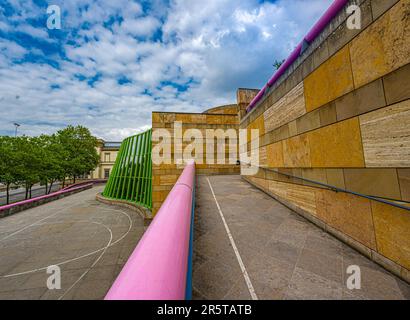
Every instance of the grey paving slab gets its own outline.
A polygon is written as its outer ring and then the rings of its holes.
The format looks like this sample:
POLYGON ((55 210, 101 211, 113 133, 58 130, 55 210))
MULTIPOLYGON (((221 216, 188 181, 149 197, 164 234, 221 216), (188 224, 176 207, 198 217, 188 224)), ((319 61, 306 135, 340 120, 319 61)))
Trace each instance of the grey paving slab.
POLYGON ((208 178, 211 184, 255 292, 259 299, 351 299, 356 300, 379 299, 410 299, 410 286, 365 257, 303 218, 264 193, 250 185, 238 176, 199 176, 197 181, 194 250, 193 295, 195 299, 251 299, 251 295, 224 226, 208 183, 208 178), (359 265, 362 275, 362 289, 352 291, 347 288, 346 281, 348 276, 346 268, 351 265, 359 265))
POLYGON ((102 190, 103 186, 98 186, 89 190, 34 208, 21 212, 15 215, 0 219, 0 299, 102 299, 119 273, 141 237, 145 230, 143 221, 138 214, 127 209, 110 206, 95 201, 95 195, 102 190), (49 290, 46 283, 49 276, 45 269, 51 265, 59 265, 61 269, 61 290, 49 290))

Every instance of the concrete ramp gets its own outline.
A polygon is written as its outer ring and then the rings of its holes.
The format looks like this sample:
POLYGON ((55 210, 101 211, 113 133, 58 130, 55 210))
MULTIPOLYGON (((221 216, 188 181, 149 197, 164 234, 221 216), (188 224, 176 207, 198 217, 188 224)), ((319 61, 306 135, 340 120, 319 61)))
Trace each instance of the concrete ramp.
POLYGON ((195 299, 357 299, 410 299, 410 286, 357 252, 243 180, 238 176, 199 176, 197 187, 193 275, 193 290, 195 299), (351 265, 358 265, 361 271, 361 290, 348 290, 347 285, 347 268, 351 265))

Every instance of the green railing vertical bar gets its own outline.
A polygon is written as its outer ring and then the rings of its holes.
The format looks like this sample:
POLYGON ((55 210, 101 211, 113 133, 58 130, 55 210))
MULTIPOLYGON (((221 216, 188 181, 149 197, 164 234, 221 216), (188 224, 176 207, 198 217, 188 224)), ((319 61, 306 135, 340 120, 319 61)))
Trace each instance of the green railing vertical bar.
POLYGON ((142 161, 144 164, 141 169, 140 175, 141 177, 141 185, 139 194, 140 198, 140 202, 144 202, 145 184, 145 173, 146 175, 145 169, 147 164, 146 163, 146 152, 148 141, 149 136, 146 136, 144 140, 144 152, 142 155, 142 161))
POLYGON ((131 143, 130 146, 130 151, 129 156, 127 160, 127 166, 126 170, 125 179, 124 180, 126 184, 126 188, 124 188, 123 193, 123 197, 124 199, 128 199, 129 190, 129 186, 131 181, 131 176, 133 168, 133 160, 136 154, 135 149, 136 148, 135 143, 136 137, 129 138, 131 143))
MULTIPOLYGON (((138 154, 137 161, 138 167, 136 173, 136 188, 134 192, 135 202, 137 203, 141 202, 139 200, 139 190, 140 178, 140 174, 142 159, 141 154, 142 156, 143 151, 138 154)), ((144 142, 144 137, 141 137, 140 142, 139 140, 141 150, 145 149, 144 148, 144 145, 143 140, 144 142)))
POLYGON ((133 145, 134 145, 133 149, 133 153, 130 167, 131 167, 128 180, 127 193, 127 199, 131 199, 132 202, 132 184, 133 180, 134 172, 136 169, 136 160, 137 154, 136 150, 138 147, 138 142, 139 136, 135 136, 137 137, 133 137, 133 145))
POLYGON ((122 200, 126 200, 126 198, 124 194, 125 192, 127 180, 127 174, 129 166, 130 152, 131 154, 132 148, 132 138, 128 138, 128 144, 127 153, 124 159, 124 165, 121 177, 122 181, 121 188, 121 192, 120 199, 122 200))
POLYGON ((122 200, 126 200, 124 196, 124 192, 126 180, 126 174, 128 166, 128 161, 130 154, 132 143, 131 139, 129 137, 127 140, 127 152, 124 158, 123 167, 121 173, 121 185, 119 189, 119 193, 118 197, 122 200))
MULTIPOLYGON (((122 146, 123 152, 122 152, 118 162, 115 166, 116 168, 116 173, 115 177, 117 177, 117 179, 113 179, 114 183, 113 182, 113 187, 110 193, 110 197, 116 198, 117 196, 119 186, 121 181, 120 182, 121 179, 119 178, 121 174, 122 164, 124 160, 124 156, 126 153, 127 142, 125 141, 124 141, 121 146, 122 146)), ((112 174, 110 177, 110 181, 113 176, 112 174)))
MULTIPOLYGON (((149 161, 147 161, 148 165, 148 174, 150 175, 150 179, 148 181, 148 191, 149 189, 148 196, 148 203, 151 203, 152 205, 152 163, 151 159, 152 149, 152 143, 149 144, 149 148, 147 151, 149 161)), ((150 134, 150 141, 152 141, 152 131, 148 134, 150 134)))
MULTIPOLYGON (((146 177, 145 179, 146 173, 146 168, 147 166, 145 161, 146 157, 146 152, 144 152, 143 156, 142 154, 143 159, 144 167, 143 165, 142 171, 141 182, 142 186, 140 194, 141 196, 141 202, 145 202, 146 200, 146 177)), ((148 136, 147 136, 145 140, 148 140, 148 136)), ((145 141, 145 144, 147 144, 147 141, 145 141)), ((143 149, 146 150, 146 148, 143 149)))
POLYGON ((132 197, 134 200, 134 201, 138 203, 137 188, 138 183, 139 179, 139 172, 141 165, 141 155, 143 151, 143 140, 145 136, 146 135, 142 136, 139 136, 138 143, 138 148, 142 150, 141 152, 139 152, 136 158, 136 169, 134 173, 134 181, 132 189, 132 197))
POLYGON ((118 192, 121 182, 121 177, 120 179, 121 174, 122 166, 124 159, 125 153, 126 155, 127 142, 125 139, 122 144, 123 148, 123 152, 119 160, 116 177, 116 179, 114 179, 114 185, 111 193, 110 194, 113 198, 117 198, 118 194, 118 192))
POLYGON ((144 161, 145 165, 144 166, 143 181, 144 185, 143 202, 148 202, 148 198, 149 190, 149 182, 148 173, 150 162, 149 164, 146 160, 148 156, 149 158, 149 154, 151 154, 150 146, 151 136, 152 133, 150 131, 149 136, 148 134, 146 138, 147 140, 147 147, 145 148, 144 161))
POLYGON ((141 152, 139 162, 140 164, 138 172, 137 192, 136 197, 137 195, 137 202, 139 203, 143 202, 141 200, 142 192, 141 188, 142 178, 142 172, 144 164, 144 159, 143 157, 145 150, 145 144, 146 146, 145 139, 146 137, 144 136, 142 140, 142 150, 143 148, 144 152, 141 152))
POLYGON ((122 200, 140 205, 150 209, 152 208, 152 167, 151 146, 152 130, 148 130, 147 132, 125 139, 121 146, 113 169, 103 193, 105 197, 112 199, 122 200))

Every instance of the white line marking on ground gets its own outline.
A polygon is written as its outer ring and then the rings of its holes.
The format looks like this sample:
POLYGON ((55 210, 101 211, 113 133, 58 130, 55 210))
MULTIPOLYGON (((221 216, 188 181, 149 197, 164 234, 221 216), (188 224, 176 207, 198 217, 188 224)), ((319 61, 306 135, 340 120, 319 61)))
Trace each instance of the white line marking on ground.
POLYGON ((61 211, 64 210, 69 209, 77 205, 78 204, 73 204, 73 205, 66 207, 63 208, 46 217, 39 220, 18 230, 1 239, 0 238, 0 242, 5 240, 27 229, 38 224, 39 223, 47 219, 56 215, 61 211))
MULTIPOLYGON (((114 211, 122 213, 122 214, 126 215, 129 220, 129 227, 127 232, 125 233, 118 239, 109 245, 110 248, 125 238, 128 234, 132 228, 132 220, 130 216, 125 212, 121 210, 112 209, 108 211, 114 211)), ((74 261, 82 259, 95 254, 101 251, 105 250, 105 247, 99 249, 81 256, 64 261, 54 265, 60 266, 74 261)), ((47 270, 48 266, 44 266, 46 267, 43 267, 26 271, 12 274, 4 275, 1 277, 7 278, 38 272, 43 270, 47 270)))
POLYGON ((234 251, 240 267, 246 283, 250 294, 252 298, 252 300, 258 300, 256 293, 244 264, 231 233, 219 204, 216 198, 213 188, 209 179, 208 177, 207 179, 208 183, 213 196, 217 206, 219 213, 224 225, 229 238, 229 239, 234 251))
POLYGON ((77 280, 65 291, 63 295, 60 296, 58 300, 62 300, 66 294, 80 282, 84 276, 86 276, 91 269, 96 265, 103 256, 108 248, 110 247, 113 238, 113 234, 111 229, 105 225, 101 223, 93 222, 103 226, 109 231, 110 235, 110 239, 106 246, 105 246, 103 250, 99 256, 93 263, 77 280))

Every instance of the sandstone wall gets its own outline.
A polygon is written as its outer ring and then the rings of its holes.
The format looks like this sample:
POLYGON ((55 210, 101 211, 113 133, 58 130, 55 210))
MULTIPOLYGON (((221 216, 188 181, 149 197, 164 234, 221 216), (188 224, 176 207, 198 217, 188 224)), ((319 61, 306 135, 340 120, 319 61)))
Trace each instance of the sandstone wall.
POLYGON ((255 109, 241 119, 240 128, 260 129, 260 169, 258 175, 246 179, 360 250, 392 271, 409 281, 410 259, 410 211, 347 193, 333 191, 325 186, 321 187, 306 180, 318 182, 358 193, 382 198, 405 206, 409 205, 410 195, 410 0, 367 0, 361 2, 363 29, 354 31, 347 29, 345 21, 346 14, 342 13, 315 43, 265 96, 255 109))
MULTIPOLYGON (((228 164, 229 154, 229 147, 226 143, 225 154, 227 160, 227 164, 220 164, 216 163, 217 157, 216 140, 214 141, 215 145, 213 156, 215 160, 214 164, 207 164, 207 158, 204 154, 206 151, 206 129, 221 129, 225 131, 232 128, 237 134, 239 123, 237 112, 224 114, 206 113, 201 114, 179 113, 168 113, 154 112, 152 115, 152 122, 153 132, 158 129, 167 129, 171 135, 170 145, 172 154, 169 165, 165 163, 159 164, 153 163, 153 215, 157 212, 178 178, 182 172, 184 165, 178 165, 175 159, 179 157, 175 154, 174 142, 175 144, 174 133, 175 122, 182 122, 182 135, 189 129, 195 129, 200 130, 203 139, 199 140, 203 147, 203 154, 193 153, 194 159, 196 159, 196 170, 197 174, 215 175, 226 174, 240 174, 240 166, 236 164, 228 164), (200 163, 200 159, 204 160, 202 164, 200 163)), ((185 141, 181 143, 183 149, 192 142, 185 141)), ((160 141, 152 141, 153 150, 160 141)), ((231 106, 222 110, 223 112, 233 108, 231 106)), ((155 161, 155 154, 153 151, 153 161, 155 161)), ((237 152, 234 156, 238 157, 237 152)), ((233 142, 237 144, 237 140, 233 142)))
POLYGON ((236 104, 232 104, 230 105, 226 105, 213 108, 205 111, 204 113, 213 114, 226 114, 237 115, 238 113, 238 105, 236 104))

